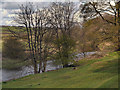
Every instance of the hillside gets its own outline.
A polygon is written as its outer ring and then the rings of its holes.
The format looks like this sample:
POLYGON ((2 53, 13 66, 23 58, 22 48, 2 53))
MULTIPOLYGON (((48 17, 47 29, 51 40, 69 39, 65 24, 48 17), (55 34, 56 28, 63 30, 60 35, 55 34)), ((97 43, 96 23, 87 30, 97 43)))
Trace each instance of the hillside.
MULTIPOLYGON (((73 38, 77 41, 77 50, 82 52, 85 51, 85 52, 92 51, 99 51, 97 50, 106 51, 113 51, 118 49, 118 27, 109 23, 106 22, 99 17, 98 17, 91 19, 87 21, 82 24, 84 26, 80 28, 80 26, 78 26, 74 27, 74 29, 72 33, 73 38)), ((105 15, 104 17, 109 20, 112 21, 114 19, 112 15, 105 15)))
POLYGON ((18 79, 9 81, 7 82, 3 82, 3 88, 117 88, 118 86, 118 53, 116 52, 111 52, 113 53, 109 53, 107 56, 97 59, 87 59, 81 60, 78 62, 80 66, 75 69, 71 68, 65 68, 54 71, 46 72, 41 74, 31 75, 18 79))

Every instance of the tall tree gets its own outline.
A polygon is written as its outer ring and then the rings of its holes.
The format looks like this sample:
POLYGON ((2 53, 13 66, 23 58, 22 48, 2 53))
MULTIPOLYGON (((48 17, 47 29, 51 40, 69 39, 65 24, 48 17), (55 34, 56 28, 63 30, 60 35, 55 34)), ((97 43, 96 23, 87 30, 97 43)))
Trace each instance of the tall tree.
POLYGON ((45 34, 46 34, 48 29, 46 29, 47 23, 47 18, 46 18, 48 14, 48 12, 46 8, 41 9, 37 8, 36 9, 32 3, 28 3, 24 6, 25 5, 20 5, 20 11, 18 12, 16 18, 15 16, 15 20, 17 23, 25 26, 27 34, 27 38, 29 49, 31 54, 34 67, 34 73, 36 73, 40 72, 42 68, 43 59, 42 55, 43 51, 42 49, 44 48, 42 48, 44 44, 43 43, 43 38, 45 34), (37 62, 39 62, 39 69, 38 71, 38 67, 37 62))
MULTIPOLYGON (((69 49, 69 45, 68 43, 67 47, 66 46, 65 42, 63 45, 62 43, 66 41, 67 38, 67 37, 71 38, 71 33, 72 29, 71 29, 74 25, 74 18, 75 10, 74 3, 70 2, 53 2, 51 6, 50 5, 49 13, 50 11, 50 16, 49 20, 50 18, 50 22, 51 28, 52 26, 54 30, 56 35, 56 39, 57 51, 59 58, 61 61, 64 67, 64 65, 65 65, 63 61, 63 58, 61 57, 65 56, 63 57, 66 58, 66 56, 69 58, 70 55, 66 55, 64 56, 62 51, 62 49, 65 48, 66 48, 65 50, 63 50, 64 52, 67 52, 67 49, 68 47, 69 49), (62 42, 60 41, 58 40, 62 40, 62 42), (66 38, 64 38, 65 36, 66 38), (64 47, 62 48, 60 47, 64 47), (63 39, 60 39, 61 38, 63 39)), ((67 53, 63 53, 65 54, 67 54, 67 53)), ((66 62, 68 60, 67 58, 66 62)))

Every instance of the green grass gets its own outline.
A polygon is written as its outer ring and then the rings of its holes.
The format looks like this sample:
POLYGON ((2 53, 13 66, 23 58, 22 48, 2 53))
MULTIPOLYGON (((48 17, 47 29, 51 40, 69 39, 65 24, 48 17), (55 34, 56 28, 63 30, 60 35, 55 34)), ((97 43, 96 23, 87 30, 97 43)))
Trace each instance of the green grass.
POLYGON ((78 63, 80 64, 80 66, 76 68, 78 69, 66 68, 61 69, 54 71, 46 72, 41 74, 31 75, 21 78, 14 80, 13 80, 6 82, 3 83, 3 88, 117 88, 118 86, 118 68, 117 64, 118 60, 118 55, 115 51, 114 53, 110 53, 109 55, 104 57, 100 59, 87 60, 84 64, 82 60, 82 65, 80 60, 78 63))
POLYGON ((25 28, 23 27, 19 27, 11 26, 7 26, 3 27, 5 26, 1 27, 0 25, 0 29, 1 29, 3 34, 6 33, 10 33, 8 29, 9 29, 16 32, 24 31, 25 28))

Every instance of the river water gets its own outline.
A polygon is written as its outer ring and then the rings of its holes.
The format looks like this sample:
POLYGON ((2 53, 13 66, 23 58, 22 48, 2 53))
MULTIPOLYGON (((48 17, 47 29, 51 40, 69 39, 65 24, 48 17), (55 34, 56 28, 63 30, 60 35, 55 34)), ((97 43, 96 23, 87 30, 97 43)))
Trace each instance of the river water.
MULTIPOLYGON (((34 74, 34 70, 32 66, 28 66, 30 67, 27 66, 26 67, 22 67, 22 69, 20 70, 10 70, 4 69, 0 69, 0 74, 2 71, 2 81, 6 81, 19 78, 22 77, 32 74, 34 74)), ((47 61, 46 70, 46 71, 60 69, 58 68, 62 68, 62 66, 60 65, 54 65, 52 61, 47 61)), ((83 56, 83 54, 77 54, 76 56, 78 57, 75 59, 81 59, 83 56)), ((87 54, 86 52, 87 56, 95 53, 96 52, 87 52, 87 54)))
MULTIPOLYGON (((2 71, 2 81, 6 81, 19 78, 25 76, 32 74, 34 74, 34 70, 32 66, 25 66, 27 67, 22 67, 22 69, 20 70, 10 70, 4 69, 0 70, 1 73, 2 71)), ((48 61, 46 67, 46 71, 55 70, 61 68, 63 67, 60 65, 53 65, 52 61, 48 61)))

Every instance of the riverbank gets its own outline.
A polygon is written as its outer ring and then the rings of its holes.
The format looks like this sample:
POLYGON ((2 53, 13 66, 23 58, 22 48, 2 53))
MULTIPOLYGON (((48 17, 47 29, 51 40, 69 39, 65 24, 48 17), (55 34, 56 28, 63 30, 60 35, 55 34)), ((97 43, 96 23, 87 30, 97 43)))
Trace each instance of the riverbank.
MULTIPOLYGON (((3 66, 2 65, 2 70, 0 70, 1 73, 2 71, 2 81, 8 81, 14 79, 20 78, 31 74, 34 74, 34 70, 32 65, 32 61, 30 64, 30 60, 25 61, 21 60, 17 60, 5 58, 2 58, 2 62, 3 66)), ((59 69, 63 67, 62 65, 57 65, 51 60, 49 61, 47 61, 46 70, 47 71, 49 71, 59 69)), ((74 61, 81 60, 83 58, 83 54, 81 53, 80 53, 76 55, 78 57, 74 58, 76 60, 74 61)), ((86 55, 86 57, 90 56, 95 54, 97 52, 87 52, 86 55)), ((77 67, 77 64, 76 63, 73 64, 75 65, 76 64, 77 67)), ((39 64, 38 65, 39 67, 39 64)))
POLYGON ((72 67, 68 68, 63 68, 58 70, 47 72, 40 74, 25 76, 25 77, 14 80, 12 80, 7 82, 3 82, 3 88, 117 88, 118 86, 118 54, 117 52, 113 52, 106 56, 98 59, 86 59, 78 61, 79 66, 75 68, 72 67))

